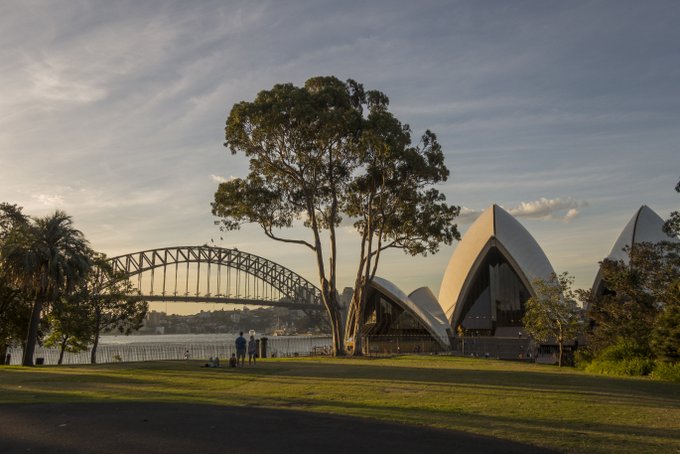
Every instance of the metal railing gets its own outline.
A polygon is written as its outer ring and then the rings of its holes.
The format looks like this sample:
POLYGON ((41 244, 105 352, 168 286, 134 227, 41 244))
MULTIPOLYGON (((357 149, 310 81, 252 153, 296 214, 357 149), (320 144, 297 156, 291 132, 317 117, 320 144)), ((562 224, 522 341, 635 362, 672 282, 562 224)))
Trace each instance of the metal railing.
MULTIPOLYGON (((165 360, 183 360, 188 351, 189 359, 205 360, 216 357, 225 360, 236 352, 234 345, 225 343, 159 343, 146 344, 142 343, 118 344, 99 344, 97 351, 97 363, 133 362, 165 360)), ((330 353, 332 340, 330 336, 312 336, 278 337, 268 337, 267 352, 267 357, 291 357, 316 355, 330 353)), ((91 349, 76 353, 64 353, 63 365, 86 364, 90 363, 91 349)), ((42 358, 43 364, 57 364, 60 350, 36 347, 35 358, 42 358)), ((7 351, 11 356, 10 364, 15 365, 21 364, 22 348, 11 348, 7 351)))

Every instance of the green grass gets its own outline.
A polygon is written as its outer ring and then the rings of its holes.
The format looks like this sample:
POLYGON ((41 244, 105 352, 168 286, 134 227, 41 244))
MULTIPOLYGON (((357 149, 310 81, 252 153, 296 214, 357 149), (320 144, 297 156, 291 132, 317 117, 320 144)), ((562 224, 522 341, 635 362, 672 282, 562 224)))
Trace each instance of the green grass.
POLYGON ((578 370, 500 361, 446 357, 405 356, 385 359, 272 359, 259 362, 256 368, 234 369, 204 369, 199 361, 134 363, 87 366, 24 368, 9 366, 0 367, 0 403, 143 401, 199 403, 213 405, 247 405, 331 413, 458 430, 553 448, 562 451, 593 452, 680 452, 680 384, 637 378, 623 378, 592 375, 578 370))

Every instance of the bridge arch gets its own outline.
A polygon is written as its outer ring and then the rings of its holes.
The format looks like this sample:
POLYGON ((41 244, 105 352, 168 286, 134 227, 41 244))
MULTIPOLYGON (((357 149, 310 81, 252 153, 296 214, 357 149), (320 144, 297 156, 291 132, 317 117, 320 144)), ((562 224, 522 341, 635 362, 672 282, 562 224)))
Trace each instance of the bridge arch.
POLYGON ((146 300, 153 301, 205 302, 276 306, 302 310, 307 314, 326 315, 319 289, 309 281, 286 267, 265 258, 233 248, 205 246, 181 246, 153 249, 125 254, 107 259, 115 271, 123 273, 130 279, 137 275, 137 289, 146 300), (232 269, 236 272, 236 292, 232 295, 233 287, 229 274, 232 269), (244 295, 239 292, 238 285, 244 278, 237 273, 246 273, 244 295), (189 266, 196 264, 195 279, 190 279, 189 266), (142 275, 148 275, 150 282, 142 283, 142 275), (248 289, 248 276, 252 277, 253 285, 248 289), (180 270, 180 264, 186 264, 186 269, 180 270), (181 275, 182 282, 178 282, 181 275))

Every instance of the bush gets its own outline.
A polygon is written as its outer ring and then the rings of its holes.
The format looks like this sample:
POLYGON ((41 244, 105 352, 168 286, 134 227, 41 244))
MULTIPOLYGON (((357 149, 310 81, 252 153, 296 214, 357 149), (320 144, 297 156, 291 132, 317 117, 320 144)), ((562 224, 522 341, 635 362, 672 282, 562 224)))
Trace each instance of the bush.
POLYGON ((579 348, 574 354, 574 359, 575 365, 578 369, 585 370, 589 364, 593 361, 593 352, 586 348, 579 348))
POLYGON ((609 375, 632 376, 642 376, 650 374, 654 368, 654 361, 648 358, 641 358, 631 358, 617 361, 605 360, 601 360, 597 359, 590 363, 585 369, 588 372, 609 375))
POLYGON ((680 382, 680 363, 657 362, 656 366, 652 373, 652 377, 656 379, 672 381, 676 382, 680 382))
POLYGON ((649 349, 634 342, 626 339, 619 339, 616 343, 606 348, 599 353, 585 369, 588 372, 610 375, 639 376, 648 375, 653 371, 655 363, 651 358, 651 354, 649 349))

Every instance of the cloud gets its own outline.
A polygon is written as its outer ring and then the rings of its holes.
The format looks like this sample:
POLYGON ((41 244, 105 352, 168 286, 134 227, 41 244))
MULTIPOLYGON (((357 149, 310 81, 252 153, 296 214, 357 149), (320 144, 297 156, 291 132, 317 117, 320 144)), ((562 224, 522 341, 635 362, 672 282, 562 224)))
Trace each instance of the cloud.
POLYGON ((31 197, 38 202, 43 205, 52 207, 64 205, 65 202, 63 196, 55 194, 36 194, 31 197))
POLYGON ((458 222, 465 224, 472 223, 482 212, 482 210, 477 210, 462 206, 460 212, 458 218, 457 217, 458 222))
POLYGON ((210 177, 213 182, 218 183, 222 183, 234 180, 236 177, 232 175, 231 174, 228 178, 219 175, 211 174, 210 177))
POLYGON ((32 94, 40 99, 78 103, 87 103, 96 101, 104 98, 107 94, 105 90, 91 83, 84 80, 79 80, 75 74, 68 74, 68 70, 57 65, 56 62, 44 62, 25 69, 32 83, 32 94))
POLYGON ((214 182, 220 184, 218 183, 223 183, 228 181, 228 179, 224 177, 217 175, 211 174, 210 177, 212 180, 214 182))
MULTIPOLYGON (((507 212, 516 217, 550 221, 560 220, 568 223, 580 214, 580 208, 586 207, 590 204, 586 201, 579 201, 570 197, 564 198, 556 198, 550 199, 542 197, 537 200, 528 202, 521 202, 518 206, 510 208, 505 208, 507 212)), ((484 210, 461 207, 460 213, 457 219, 459 223, 465 224, 472 223, 484 210)))
POLYGON ((587 206, 588 202, 580 202, 570 197, 563 199, 559 198, 549 199, 542 197, 540 199, 529 202, 522 202, 516 207, 507 210, 512 216, 543 220, 563 220, 568 222, 579 214, 579 207, 587 206))
POLYGON ((568 222, 574 218, 579 215, 579 213, 578 209, 574 208, 572 208, 568 210, 563 219, 567 222, 568 222))

